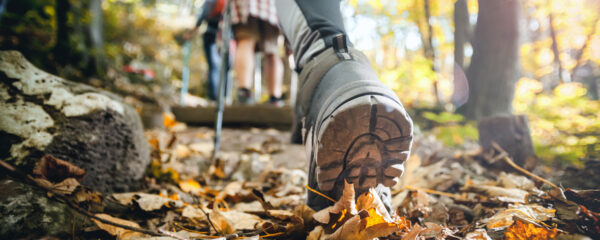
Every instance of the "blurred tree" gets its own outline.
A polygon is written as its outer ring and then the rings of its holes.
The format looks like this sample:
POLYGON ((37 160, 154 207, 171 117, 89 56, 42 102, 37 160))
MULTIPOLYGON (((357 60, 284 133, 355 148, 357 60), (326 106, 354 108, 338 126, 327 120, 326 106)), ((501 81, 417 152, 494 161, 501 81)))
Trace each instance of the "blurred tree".
POLYGON ((464 45, 469 41, 470 33, 469 13, 468 11, 467 0, 457 0, 454 5, 454 29, 455 27, 454 36, 454 61, 460 68, 464 68, 464 45))
POLYGON ((91 15, 91 20, 89 28, 89 31, 91 43, 91 47, 93 51, 93 64, 90 66, 93 67, 93 72, 101 76, 104 74, 104 45, 103 22, 104 22, 102 6, 102 0, 90 0, 89 7, 89 11, 91 15))
POLYGON ((515 86, 519 75, 517 65, 518 61, 519 13, 520 8, 518 0, 479 0, 479 12, 475 29, 473 44, 473 56, 467 72, 467 78, 469 82, 469 98, 466 104, 460 109, 468 119, 476 120, 492 115, 512 112, 512 104, 515 86))

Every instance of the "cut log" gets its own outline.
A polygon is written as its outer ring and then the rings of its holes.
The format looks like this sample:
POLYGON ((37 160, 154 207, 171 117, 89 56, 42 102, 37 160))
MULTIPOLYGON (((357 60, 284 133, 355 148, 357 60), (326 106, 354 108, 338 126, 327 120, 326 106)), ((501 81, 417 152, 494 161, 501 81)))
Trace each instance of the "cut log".
POLYGON ((110 192, 134 190, 141 181, 150 160, 148 144, 145 139, 140 118, 133 108, 123 103, 120 97, 115 95, 86 85, 68 81, 40 70, 27 61, 18 51, 0 51, 0 158, 29 174, 36 163, 43 156, 48 154, 64 160, 86 171, 82 184, 103 192, 110 192))
POLYGON ((516 164, 526 168, 532 168, 535 164, 536 157, 530 134, 527 115, 498 115, 485 118, 480 121, 478 126, 479 134, 479 142, 484 151, 488 151, 494 148, 493 143, 497 144, 505 151, 506 151, 516 164))

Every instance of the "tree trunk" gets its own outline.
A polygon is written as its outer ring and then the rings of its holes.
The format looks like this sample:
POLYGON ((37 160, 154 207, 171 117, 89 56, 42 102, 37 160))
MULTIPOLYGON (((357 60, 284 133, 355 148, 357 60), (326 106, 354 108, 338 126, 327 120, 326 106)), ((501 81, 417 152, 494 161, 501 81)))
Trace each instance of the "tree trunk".
POLYGON ((69 38, 67 22, 68 21, 67 14, 69 10, 70 6, 69 0, 57 0, 55 5, 56 21, 56 27, 57 25, 56 34, 56 43, 54 49, 54 56, 57 62, 61 67, 66 64, 70 55, 69 48, 69 38))
POLYGON ((498 144, 501 148, 507 152, 514 162, 531 170, 535 165, 535 161, 536 157, 529 129, 528 118, 524 115, 505 115, 501 116, 486 117, 480 121, 478 126, 479 134, 479 142, 485 152, 493 148, 493 143, 498 144))
POLYGON ((550 12, 548 17, 549 23, 550 33, 552 41, 552 49, 554 56, 554 61, 557 66, 558 70, 558 78, 560 82, 560 83, 564 83, 563 74, 563 68, 562 63, 560 59, 560 54, 556 33, 554 26, 553 14, 550 12))
POLYGON ((515 86, 518 76, 518 45, 519 31, 518 27, 519 15, 519 4, 517 0, 479 0, 479 11, 473 44, 474 53, 467 74, 469 85, 470 98, 460 111, 469 119, 478 120, 487 116, 511 112, 515 86))
POLYGON ((454 24, 455 28, 454 43, 454 58, 455 62, 459 67, 464 68, 464 46, 467 41, 469 34, 469 14, 466 0, 459 0, 455 2, 454 17, 454 24))
POLYGON ((466 0, 459 0, 455 3, 454 16, 454 24, 455 28, 454 41, 454 59, 455 63, 454 67, 453 82, 454 87, 452 97, 452 103, 457 107, 461 106, 468 100, 468 85, 464 70, 464 44, 468 41, 470 34, 470 26, 468 9, 466 0))
MULTIPOLYGON (((433 47, 433 33, 432 26, 430 22, 431 18, 431 7, 430 0, 424 0, 425 20, 425 25, 427 28, 427 33, 426 37, 422 36, 424 44, 424 54, 427 59, 431 62, 431 68, 434 73, 436 72, 435 61, 435 50, 433 47)), ((433 93, 436 99, 437 104, 441 103, 439 92, 438 80, 434 74, 433 85, 433 93)))
POLYGON ((103 66, 104 60, 103 47, 104 43, 103 28, 103 14, 101 5, 103 0, 90 0, 89 10, 91 15, 91 20, 89 28, 90 34, 90 39, 92 44, 93 54, 93 62, 95 70, 94 72, 99 75, 103 74, 104 64, 103 66))

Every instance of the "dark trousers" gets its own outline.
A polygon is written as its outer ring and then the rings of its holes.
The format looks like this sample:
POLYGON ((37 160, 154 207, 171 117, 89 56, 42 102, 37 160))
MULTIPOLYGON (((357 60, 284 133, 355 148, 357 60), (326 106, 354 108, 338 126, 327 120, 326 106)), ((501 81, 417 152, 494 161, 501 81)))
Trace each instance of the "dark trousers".
POLYGON ((203 42, 205 55, 208 65, 208 73, 206 85, 209 98, 212 100, 216 100, 218 89, 219 79, 221 64, 221 57, 218 52, 218 47, 216 41, 216 33, 206 32, 203 36, 203 42))

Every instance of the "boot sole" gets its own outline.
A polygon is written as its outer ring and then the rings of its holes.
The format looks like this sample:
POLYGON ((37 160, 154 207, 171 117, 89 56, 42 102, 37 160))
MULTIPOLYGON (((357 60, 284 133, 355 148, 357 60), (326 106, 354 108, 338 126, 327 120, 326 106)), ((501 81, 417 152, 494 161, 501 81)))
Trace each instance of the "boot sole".
POLYGON ((379 95, 364 95, 344 103, 322 121, 318 130, 317 145, 312 147, 317 150, 316 155, 316 176, 319 189, 323 191, 331 191, 344 180, 353 184, 358 193, 381 184, 387 187, 391 187, 397 183, 404 170, 403 164, 409 156, 412 143, 412 121, 400 103, 391 98, 379 95))

